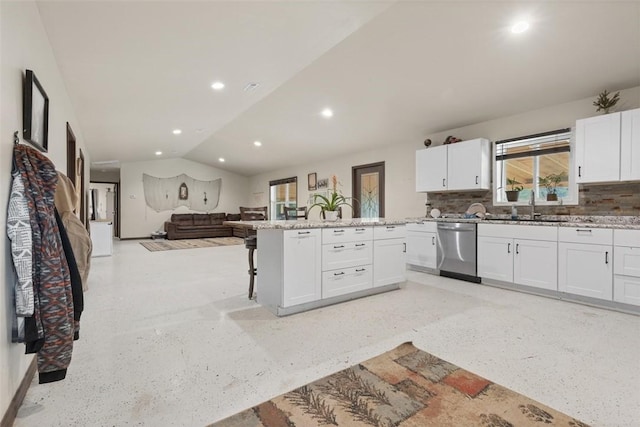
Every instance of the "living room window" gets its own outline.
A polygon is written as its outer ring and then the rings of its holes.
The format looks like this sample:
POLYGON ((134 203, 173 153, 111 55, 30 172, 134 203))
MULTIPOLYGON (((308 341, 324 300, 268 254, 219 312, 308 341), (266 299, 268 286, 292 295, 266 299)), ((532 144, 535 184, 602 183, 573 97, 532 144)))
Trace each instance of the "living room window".
POLYGON ((569 128, 494 142, 495 165, 494 170, 494 205, 515 204, 529 204, 532 191, 535 195, 535 203, 541 205, 577 204, 578 187, 573 177, 572 129, 569 128), (508 198, 507 191, 519 191, 510 195, 516 199, 508 198))
POLYGON ((286 207, 297 207, 297 177, 288 178, 270 181, 270 213, 269 218, 276 220, 285 220, 284 209, 286 207))

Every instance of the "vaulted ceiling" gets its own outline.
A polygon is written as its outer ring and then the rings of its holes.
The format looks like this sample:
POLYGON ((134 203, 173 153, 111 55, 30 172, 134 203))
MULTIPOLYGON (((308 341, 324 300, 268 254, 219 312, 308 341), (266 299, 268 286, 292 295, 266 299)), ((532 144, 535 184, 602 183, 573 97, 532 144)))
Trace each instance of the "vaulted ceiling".
POLYGON ((640 85, 640 2, 579 2, 415 1, 382 2, 366 1, 167 1, 158 2, 136 1, 42 1, 38 7, 93 161, 98 169, 121 162, 183 157, 249 176, 293 164, 306 163, 377 146, 422 140, 435 132, 592 96, 604 89, 616 90, 640 85), (521 18, 530 21, 530 30, 514 35, 509 27, 521 18), (322 117, 320 111, 329 106, 335 113, 330 119, 322 117), (214 80, 226 83, 220 92, 210 88, 214 80), (258 83, 255 89, 245 90, 250 83, 258 83))

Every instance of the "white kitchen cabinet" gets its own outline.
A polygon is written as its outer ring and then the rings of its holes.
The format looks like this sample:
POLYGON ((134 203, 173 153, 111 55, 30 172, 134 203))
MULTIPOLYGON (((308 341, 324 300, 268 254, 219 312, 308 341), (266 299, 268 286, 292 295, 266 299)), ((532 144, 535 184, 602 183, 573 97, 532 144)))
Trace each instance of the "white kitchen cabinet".
POLYGON ((636 305, 640 305, 640 230, 621 230, 615 229, 614 234, 614 281, 613 300, 618 302, 636 305))
POLYGON ((514 242, 514 260, 513 279, 514 283, 533 287, 551 290, 557 290, 558 254, 558 246, 557 241, 545 241, 516 239, 514 242))
POLYGON ((487 279, 550 290, 557 290, 557 226, 533 226, 480 224, 478 230, 478 276, 483 279, 487 279))
POLYGON ((576 147, 577 183, 591 183, 620 181, 620 147, 621 125, 621 113, 614 113, 583 119, 576 121, 576 147))
POLYGON ((422 267, 433 269, 437 269, 437 226, 436 222, 426 222, 415 224, 407 224, 406 228, 407 258, 407 264, 422 267))
POLYGON ((478 276, 484 279, 490 279, 505 282, 513 282, 513 239, 509 238, 479 236, 477 242, 478 246, 477 257, 477 272, 478 276))
POLYGON ((430 192, 472 190, 485 190, 490 188, 490 143, 487 139, 480 138, 472 140, 423 149, 416 152, 416 192, 430 192))
POLYGON ((416 151, 416 192, 433 191, 443 191, 447 189, 446 183, 447 177, 447 146, 443 145, 420 150, 416 151))
POLYGON ((322 282, 323 284, 322 297, 326 299, 372 288, 372 275, 373 269, 371 264, 323 272, 322 282))
MULTIPOLYGON (((282 306, 287 307, 314 301, 320 299, 322 295, 321 266, 322 255, 321 234, 321 229, 311 229, 307 230, 284 230, 283 253, 283 283, 282 306)), ((258 253, 258 260, 262 254, 258 253)))
POLYGON ((621 113, 621 160, 620 179, 623 181, 631 181, 640 180, 640 109, 625 111, 621 113))
POLYGON ((404 238, 397 238, 393 239, 374 240, 374 265, 373 286, 378 287, 402 282, 406 281, 406 243, 404 238))
POLYGON ((111 256, 113 251, 113 226, 111 221, 90 221, 90 235, 92 243, 92 250, 91 257, 111 256))

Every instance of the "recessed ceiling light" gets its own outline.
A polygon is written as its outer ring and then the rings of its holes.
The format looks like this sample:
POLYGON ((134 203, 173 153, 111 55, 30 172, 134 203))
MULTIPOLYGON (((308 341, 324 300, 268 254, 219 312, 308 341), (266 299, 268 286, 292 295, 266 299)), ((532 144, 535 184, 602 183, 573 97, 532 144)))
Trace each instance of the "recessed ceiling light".
POLYGON ((210 86, 215 90, 221 90, 225 87, 224 83, 217 81, 210 86))
POLYGON ((159 156, 162 155, 162 151, 157 151, 156 150, 155 155, 159 156))
POLYGON ((321 113, 325 118, 329 118, 333 116, 333 111, 329 108, 324 108, 321 113))
POLYGON ((520 21, 516 23, 511 27, 511 29, 512 33, 517 34, 519 34, 525 32, 529 27, 529 23, 525 21, 520 21))
POLYGON ((258 147, 262 146, 262 143, 259 141, 254 141, 254 146, 258 147))
POLYGON ((175 129, 172 131, 174 135, 178 135, 182 133, 183 132, 179 129, 175 129))
POLYGON ((221 157, 221 158, 218 159, 219 162, 225 162, 225 159, 221 157))

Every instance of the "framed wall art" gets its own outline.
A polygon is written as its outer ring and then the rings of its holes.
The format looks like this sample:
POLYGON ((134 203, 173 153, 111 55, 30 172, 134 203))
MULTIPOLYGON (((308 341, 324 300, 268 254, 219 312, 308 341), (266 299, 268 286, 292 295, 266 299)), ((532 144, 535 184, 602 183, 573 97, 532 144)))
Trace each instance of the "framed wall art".
POLYGON ((48 152, 48 127, 49 105, 49 99, 45 91, 32 70, 26 70, 23 92, 23 138, 41 151, 48 152))
POLYGON ((308 176, 308 191, 315 191, 317 188, 317 173, 309 173, 308 176))

